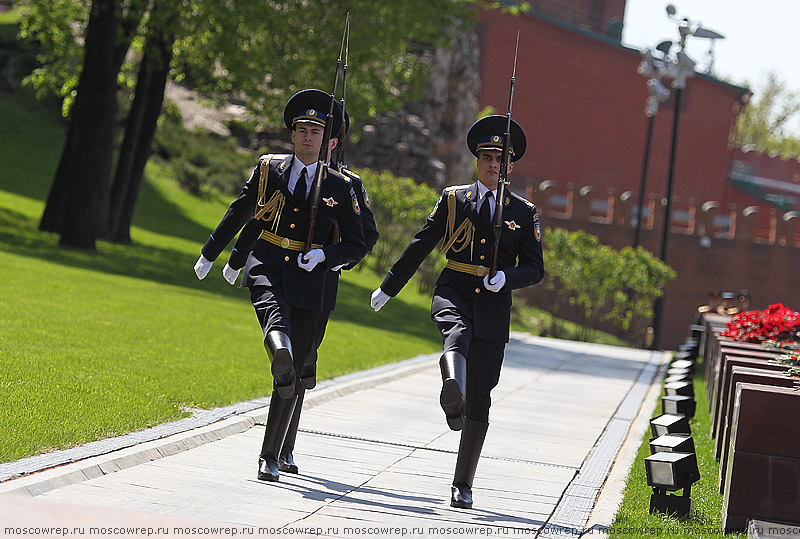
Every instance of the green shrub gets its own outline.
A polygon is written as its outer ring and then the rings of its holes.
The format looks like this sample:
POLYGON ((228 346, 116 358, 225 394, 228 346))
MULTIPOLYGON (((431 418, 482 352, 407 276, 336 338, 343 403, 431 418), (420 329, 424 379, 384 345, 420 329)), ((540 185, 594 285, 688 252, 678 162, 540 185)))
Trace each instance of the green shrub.
POLYGON ((653 314, 652 310, 655 299, 663 294, 663 287, 668 280, 676 276, 672 269, 643 248, 634 249, 627 247, 618 251, 609 246, 601 244, 597 237, 581 231, 570 232, 560 228, 548 228, 545 232, 544 262, 547 273, 543 285, 551 292, 552 302, 548 309, 555 317, 550 332, 551 336, 559 336, 561 332, 560 321, 568 310, 575 313, 582 330, 581 340, 589 340, 598 322, 611 321, 628 343, 633 343, 642 335, 653 314))
MULTIPOLYGON (((368 169, 357 170, 361 176, 371 199, 371 206, 380 236, 378 242, 369 256, 367 262, 378 275, 386 274, 412 238, 424 225, 428 215, 435 205, 440 193, 423 184, 418 184, 411 178, 397 177, 387 171, 376 172, 368 169)), ((431 292, 444 263, 444 255, 436 248, 421 265, 416 275, 419 291, 424 293, 431 292)))
POLYGON ((193 194, 198 194, 209 190, 229 194, 238 193, 256 162, 257 155, 240 151, 234 139, 226 139, 198 130, 190 131, 181 126, 180 115, 173 110, 169 109, 160 122, 153 143, 154 154, 164 159, 167 168, 171 168, 175 178, 182 187, 193 194))

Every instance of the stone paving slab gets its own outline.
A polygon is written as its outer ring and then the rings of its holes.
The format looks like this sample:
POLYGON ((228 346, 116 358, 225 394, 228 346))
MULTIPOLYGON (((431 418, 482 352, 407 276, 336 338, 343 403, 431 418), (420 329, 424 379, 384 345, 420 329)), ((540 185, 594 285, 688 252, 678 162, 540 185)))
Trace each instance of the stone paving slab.
POLYGON ((0 483, 0 490, 65 504, 81 503, 96 513, 130 510, 252 529, 337 537, 380 536, 393 527, 418 537, 490 532, 501 537, 547 536, 552 529, 583 530, 622 442, 627 437, 640 439, 642 431, 630 432, 632 406, 640 409, 645 396, 665 358, 661 353, 513 334, 499 385, 494 392, 489 429, 474 484, 475 510, 451 509, 447 503, 460 434, 447 429, 438 401, 439 371, 435 355, 404 367, 321 387, 307 394, 294 456, 301 470, 300 475, 283 474, 278 484, 256 481, 257 458, 264 430, 265 409, 252 409, 203 428, 83 461, 0 483))

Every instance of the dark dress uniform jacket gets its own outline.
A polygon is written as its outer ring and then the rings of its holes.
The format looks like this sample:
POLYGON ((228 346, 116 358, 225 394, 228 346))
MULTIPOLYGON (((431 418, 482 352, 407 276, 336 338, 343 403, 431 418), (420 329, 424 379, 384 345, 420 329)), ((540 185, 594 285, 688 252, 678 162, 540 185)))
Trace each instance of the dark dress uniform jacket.
MULTIPOLYGON (((544 276, 539 219, 535 206, 518 195, 507 191, 503 211, 503 225, 498 253, 498 270, 504 271, 507 280, 504 286, 497 294, 486 290, 483 284, 483 277, 446 268, 441 273, 436 284, 431 310, 435 313, 443 309, 454 308, 472 323, 474 335, 483 339, 499 342, 508 342, 512 298, 511 290, 537 284, 544 276)), ((493 237, 491 226, 482 226, 477 211, 478 185, 474 184, 448 187, 443 192, 425 225, 413 238, 382 283, 381 289, 390 296, 395 296, 414 274, 423 260, 440 241, 445 248, 448 261, 486 267, 490 266, 493 237)))
MULTIPOLYGON (((365 254, 371 252, 379 237, 373 214, 370 205, 370 201, 362 180, 357 174, 344 168, 343 174, 348 178, 357 197, 362 213, 362 222, 364 233, 366 252, 365 254)), ((326 276, 325 296, 323 302, 323 310, 328 311, 333 311, 335 307, 337 296, 340 271, 334 272, 330 271, 326 276)), ((361 259, 346 264, 344 269, 349 270, 353 268, 361 259)))
MULTIPOLYGON (((366 253, 370 252, 378 240, 379 236, 370 204, 369 198, 360 176, 346 169, 343 174, 351 184, 356 196, 360 208, 364 233, 366 253)), ((249 253, 261 233, 262 228, 258 220, 251 219, 240 232, 233 249, 228 263, 231 268, 235 270, 241 269, 245 264, 249 253)), ((325 277, 326 282, 323 303, 323 311, 333 311, 336 303, 340 271, 335 272, 331 271, 325 277)), ((350 270, 362 259, 346 264, 345 269, 350 270)), ((330 237, 326 244, 334 243, 330 237)), ((333 232, 338 234, 338 228, 333 232)))
MULTIPOLYGON (((322 246, 327 260, 310 272, 298 267, 297 260, 299 251, 273 244, 264 239, 257 239, 247 259, 241 286, 281 286, 286 300, 291 306, 313 311, 321 311, 326 273, 330 267, 359 260, 365 255, 365 248, 360 206, 355 192, 343 176, 326 167, 312 242, 321 246, 331 234, 335 224, 339 225, 341 241, 334 245, 322 246)), ((215 260, 235 235, 254 214, 257 209, 257 201, 265 204, 268 210, 258 219, 261 229, 270 232, 278 237, 304 243, 308 232, 311 205, 309 199, 297 205, 288 189, 288 182, 293 156, 269 160, 266 189, 259 198, 259 181, 261 164, 268 158, 263 155, 246 184, 202 249, 202 253, 208 260, 215 260)))

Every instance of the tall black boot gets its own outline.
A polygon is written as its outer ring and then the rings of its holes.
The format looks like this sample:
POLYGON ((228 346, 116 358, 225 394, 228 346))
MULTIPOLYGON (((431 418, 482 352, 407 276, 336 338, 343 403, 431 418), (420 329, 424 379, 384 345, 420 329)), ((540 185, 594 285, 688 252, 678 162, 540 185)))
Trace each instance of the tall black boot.
POLYGON ((318 355, 316 349, 307 355, 302 366, 300 376, 302 387, 305 389, 313 389, 316 385, 316 367, 318 355))
POLYGON ((472 485, 481 451, 488 427, 488 423, 474 421, 465 417, 459 448, 453 483, 451 490, 451 498, 450 505, 453 507, 471 509, 473 504, 472 495, 472 485))
POLYGON ((265 337, 265 346, 270 353, 271 361, 271 370, 274 382, 275 390, 282 399, 288 399, 295 395, 295 373, 292 355, 292 348, 289 336, 281 331, 274 330, 268 332, 265 337))
POLYGON ((295 446, 296 439, 305 391, 299 389, 297 400, 283 445, 278 461, 279 470, 282 472, 297 474, 299 470, 293 459, 293 450, 295 446))
POLYGON ((278 457, 281 451, 298 397, 294 395, 288 399, 281 398, 277 393, 273 391, 268 413, 265 434, 259 459, 258 479, 268 481, 279 481, 278 457))
POLYGON ((448 425, 451 430, 462 430, 464 422, 463 418, 465 411, 466 369, 466 360, 464 356, 457 352, 450 351, 443 354, 439 360, 443 383, 440 398, 440 404, 445 413, 448 425))

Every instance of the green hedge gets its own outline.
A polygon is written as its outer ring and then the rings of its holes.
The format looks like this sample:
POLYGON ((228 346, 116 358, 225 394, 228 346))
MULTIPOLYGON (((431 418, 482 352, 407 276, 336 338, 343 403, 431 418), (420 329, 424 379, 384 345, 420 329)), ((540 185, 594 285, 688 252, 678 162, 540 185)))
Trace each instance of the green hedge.
MULTIPOLYGON (((548 309, 557 318, 553 318, 554 324, 568 312, 576 314, 583 331, 582 340, 591 340, 591 334, 599 322, 610 321, 620 332, 622 337, 631 344, 637 344, 653 316, 653 307, 655 299, 663 295, 663 288, 668 280, 675 278, 676 274, 671 268, 642 247, 635 249, 628 247, 618 250, 600 243, 597 237, 581 231, 572 232, 559 228, 547 228, 543 236, 545 266, 547 274, 543 283, 545 288, 551 292, 552 302, 548 309)), ((559 336, 560 328, 555 325, 550 330, 552 336, 559 336)))

